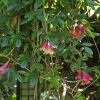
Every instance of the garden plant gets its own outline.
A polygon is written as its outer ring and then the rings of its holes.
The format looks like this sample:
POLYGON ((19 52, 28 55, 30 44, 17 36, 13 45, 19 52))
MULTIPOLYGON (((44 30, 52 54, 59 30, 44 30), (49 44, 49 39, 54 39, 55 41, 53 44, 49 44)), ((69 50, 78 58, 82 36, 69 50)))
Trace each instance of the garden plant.
MULTIPOLYGON (((15 89, 17 87, 16 83, 17 81, 23 84, 23 82, 28 82, 34 89, 33 95, 34 95, 32 100, 100 100, 100 48, 99 50, 100 42, 100 33, 96 32, 93 27, 97 23, 95 22, 100 22, 100 0, 0 0, 0 100, 16 100, 17 97, 15 89), (96 63, 94 63, 94 54, 96 58, 96 63), (93 48, 95 48, 96 56, 94 53, 93 48), (95 40, 98 38, 98 41, 95 40)), ((97 27, 100 29, 100 23, 97 27)))

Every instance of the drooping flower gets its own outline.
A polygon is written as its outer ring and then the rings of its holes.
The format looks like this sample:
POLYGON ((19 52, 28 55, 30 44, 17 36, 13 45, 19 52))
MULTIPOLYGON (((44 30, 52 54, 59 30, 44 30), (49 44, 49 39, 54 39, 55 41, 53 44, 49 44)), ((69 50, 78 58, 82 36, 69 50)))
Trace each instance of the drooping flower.
POLYGON ((71 36, 74 38, 76 38, 80 36, 81 35, 81 31, 86 29, 85 26, 84 26, 81 24, 76 24, 72 26, 71 31, 71 36))
POLYGON ((48 40, 45 40, 40 47, 40 50, 44 51, 45 54, 53 54, 54 53, 53 50, 53 45, 50 44, 48 40))
POLYGON ((81 30, 85 30, 86 28, 84 25, 80 24, 79 23, 78 28, 81 30))
POLYGON ((71 35, 74 39, 75 38, 80 36, 80 32, 78 32, 76 31, 76 27, 77 26, 73 25, 71 31, 71 35))
POLYGON ((7 62, 0 67, 0 74, 5 74, 9 66, 9 64, 10 60, 7 61, 7 62))
POLYGON ((91 83, 92 79, 93 80, 91 76, 86 72, 82 70, 78 70, 75 74, 75 78, 81 81, 81 85, 86 85, 90 83, 91 83))
POLYGON ((82 30, 86 30, 86 27, 81 24, 79 24, 78 27, 78 33, 81 33, 82 30))

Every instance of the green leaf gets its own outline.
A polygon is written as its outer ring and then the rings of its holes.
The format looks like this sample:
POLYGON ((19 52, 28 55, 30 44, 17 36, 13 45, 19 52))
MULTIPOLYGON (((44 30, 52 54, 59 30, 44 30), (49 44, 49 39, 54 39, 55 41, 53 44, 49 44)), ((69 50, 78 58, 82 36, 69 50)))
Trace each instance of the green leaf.
POLYGON ((24 46, 24 52, 26 52, 28 48, 28 44, 27 42, 24 46))
POLYGON ((17 39, 16 42, 16 47, 20 48, 18 47, 20 47, 22 43, 20 39, 17 39))
POLYGON ((92 32, 89 30, 87 30, 87 35, 93 38, 95 38, 96 34, 97 33, 92 32))
POLYGON ((34 15, 33 11, 31 11, 25 14, 25 18, 27 18, 27 21, 31 21, 34 17, 34 15))
POLYGON ((68 93, 66 93, 66 100, 74 100, 72 96, 68 93))
POLYGON ((33 2, 32 0, 22 0, 22 2, 26 5, 27 5, 33 2))
POLYGON ((86 52, 91 55, 93 55, 93 51, 88 47, 84 47, 85 52, 86 52))
POLYGON ((39 69, 39 70, 43 68, 43 65, 40 63, 35 62, 35 63, 32 64, 32 68, 33 70, 38 69, 39 69))
POLYGON ((80 97, 75 100, 84 100, 84 98, 85 97, 81 96, 80 97))
POLYGON ((19 55, 18 60, 18 61, 23 62, 24 61, 28 61, 26 62, 30 61, 31 57, 23 53, 19 55))
POLYGON ((96 2, 95 4, 94 0, 87 0, 85 1, 86 5, 90 6, 92 9, 95 9, 94 5, 95 6, 96 6, 96 2))
POLYGON ((97 100, 100 100, 100 86, 96 91, 94 95, 95 96, 97 100))
POLYGON ((20 25, 26 24, 28 21, 27 19, 22 19, 20 25))
POLYGON ((25 71, 21 70, 19 70, 18 73, 21 74, 25 74, 25 71))
POLYGON ((20 74, 17 74, 16 77, 16 79, 20 82, 24 81, 23 80, 20 74))
POLYGON ((14 35, 11 35, 11 41, 9 42, 13 43, 17 40, 18 36, 16 34, 12 34, 14 35))
POLYGON ((61 18, 57 18, 58 20, 58 22, 61 28, 62 26, 63 28, 64 22, 61 18))
MULTIPOLYGON (((8 24, 10 19, 8 16, 0 14, 0 24, 3 23, 4 23, 8 24)), ((7 30, 7 29, 8 28, 4 29, 7 30)))
POLYGON ((77 100, 84 100, 85 99, 83 95, 79 92, 78 92, 74 95, 76 99, 77 100))
POLYGON ((42 15, 38 15, 36 16, 38 20, 43 21, 45 20, 44 16, 42 15))
POLYGON ((76 63, 72 63, 74 64, 70 64, 72 65, 70 66, 72 71, 74 72, 78 69, 79 69, 80 66, 76 63))
POLYGON ((30 83, 30 84, 32 87, 35 86, 36 82, 36 79, 35 78, 31 78, 30 83))
POLYGON ((11 66, 12 68, 9 68, 7 71, 7 77, 9 81, 11 79, 12 81, 15 77, 16 73, 14 69, 13 68, 15 66, 11 66))
POLYGON ((56 77, 52 77, 50 81, 52 83, 50 84, 52 88, 54 88, 58 89, 60 85, 59 82, 58 78, 56 77))
POLYGON ((10 11, 15 10, 16 6, 17 8, 17 3, 14 2, 7 7, 7 11, 10 11))
POLYGON ((6 38, 4 38, 1 44, 1 47, 4 47, 8 45, 8 39, 6 38))
POLYGON ((5 54, 5 55, 9 53, 11 50, 10 48, 7 48, 3 50, 3 54, 5 54))
POLYGON ((21 68, 25 68, 27 65, 28 64, 27 61, 23 61, 21 64, 21 68))
POLYGON ((95 14, 99 14, 100 16, 100 7, 98 7, 95 12, 95 14))
POLYGON ((86 42, 81 44, 84 46, 93 46, 93 44, 86 42))
POLYGON ((37 37, 39 37, 42 33, 42 31, 38 30, 34 30, 32 34, 32 40, 33 40, 37 37))
POLYGON ((36 0, 34 6, 35 10, 36 10, 43 5, 43 0, 36 0))
POLYGON ((75 95, 76 99, 77 98, 81 96, 80 92, 77 92, 75 95))
POLYGON ((10 0, 0 0, 6 5, 7 7, 7 5, 9 1, 10 0))

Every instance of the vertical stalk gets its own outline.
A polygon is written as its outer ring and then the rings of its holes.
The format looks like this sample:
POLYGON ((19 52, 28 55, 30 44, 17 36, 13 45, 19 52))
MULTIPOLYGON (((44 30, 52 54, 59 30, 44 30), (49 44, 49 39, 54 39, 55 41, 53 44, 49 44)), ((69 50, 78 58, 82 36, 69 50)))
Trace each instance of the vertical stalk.
POLYGON ((45 0, 43 0, 43 11, 44 21, 44 25, 45 33, 47 33, 47 16, 45 10, 45 0))
POLYGON ((38 87, 38 79, 35 86, 34 96, 34 100, 38 100, 38 91, 37 93, 38 87))
MULTIPOLYGON (((19 81, 17 79, 17 89, 16 90, 17 94, 16 98, 17 97, 16 99, 18 100, 21 99, 21 87, 19 86, 21 86, 19 81)), ((17 35, 20 31, 20 15, 17 15, 17 22, 16 29, 16 33, 17 35)), ((16 54, 18 55, 19 51, 20 50, 16 50, 16 54)), ((17 65, 17 70, 19 70, 19 65, 17 65)), ((18 4, 20 1, 21 0, 18 0, 18 4)))
POLYGON ((96 43, 95 39, 93 38, 92 37, 95 47, 96 47, 99 58, 100 60, 100 52, 96 43))

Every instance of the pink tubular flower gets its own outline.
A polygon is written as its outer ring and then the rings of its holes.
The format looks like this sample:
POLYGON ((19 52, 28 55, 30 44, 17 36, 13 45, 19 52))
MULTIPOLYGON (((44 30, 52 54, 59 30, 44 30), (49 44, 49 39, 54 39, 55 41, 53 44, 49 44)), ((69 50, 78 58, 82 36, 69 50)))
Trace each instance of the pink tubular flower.
POLYGON ((81 35, 81 31, 86 29, 85 26, 81 25, 83 24, 79 24, 77 25, 73 25, 71 29, 71 34, 73 38, 76 38, 80 36, 81 35))
POLYGON ((87 28, 81 24, 79 24, 78 27, 79 30, 82 31, 80 30, 85 30, 87 28))
POLYGON ((78 26, 78 30, 79 34, 82 30, 86 30, 86 27, 81 24, 79 24, 78 26))
POLYGON ((80 32, 78 32, 76 31, 76 27, 77 26, 73 25, 71 31, 71 36, 74 38, 76 38, 80 36, 80 32))
POLYGON ((44 51, 45 54, 53 54, 54 52, 53 51, 53 47, 49 42, 48 40, 45 40, 40 47, 40 50, 44 51))
POLYGON ((92 78, 87 72, 80 70, 78 70, 75 74, 75 78, 81 80, 81 85, 86 85, 90 83, 93 79, 92 78))
POLYGON ((7 62, 0 67, 0 74, 5 74, 9 66, 9 64, 10 60, 7 61, 7 62))

